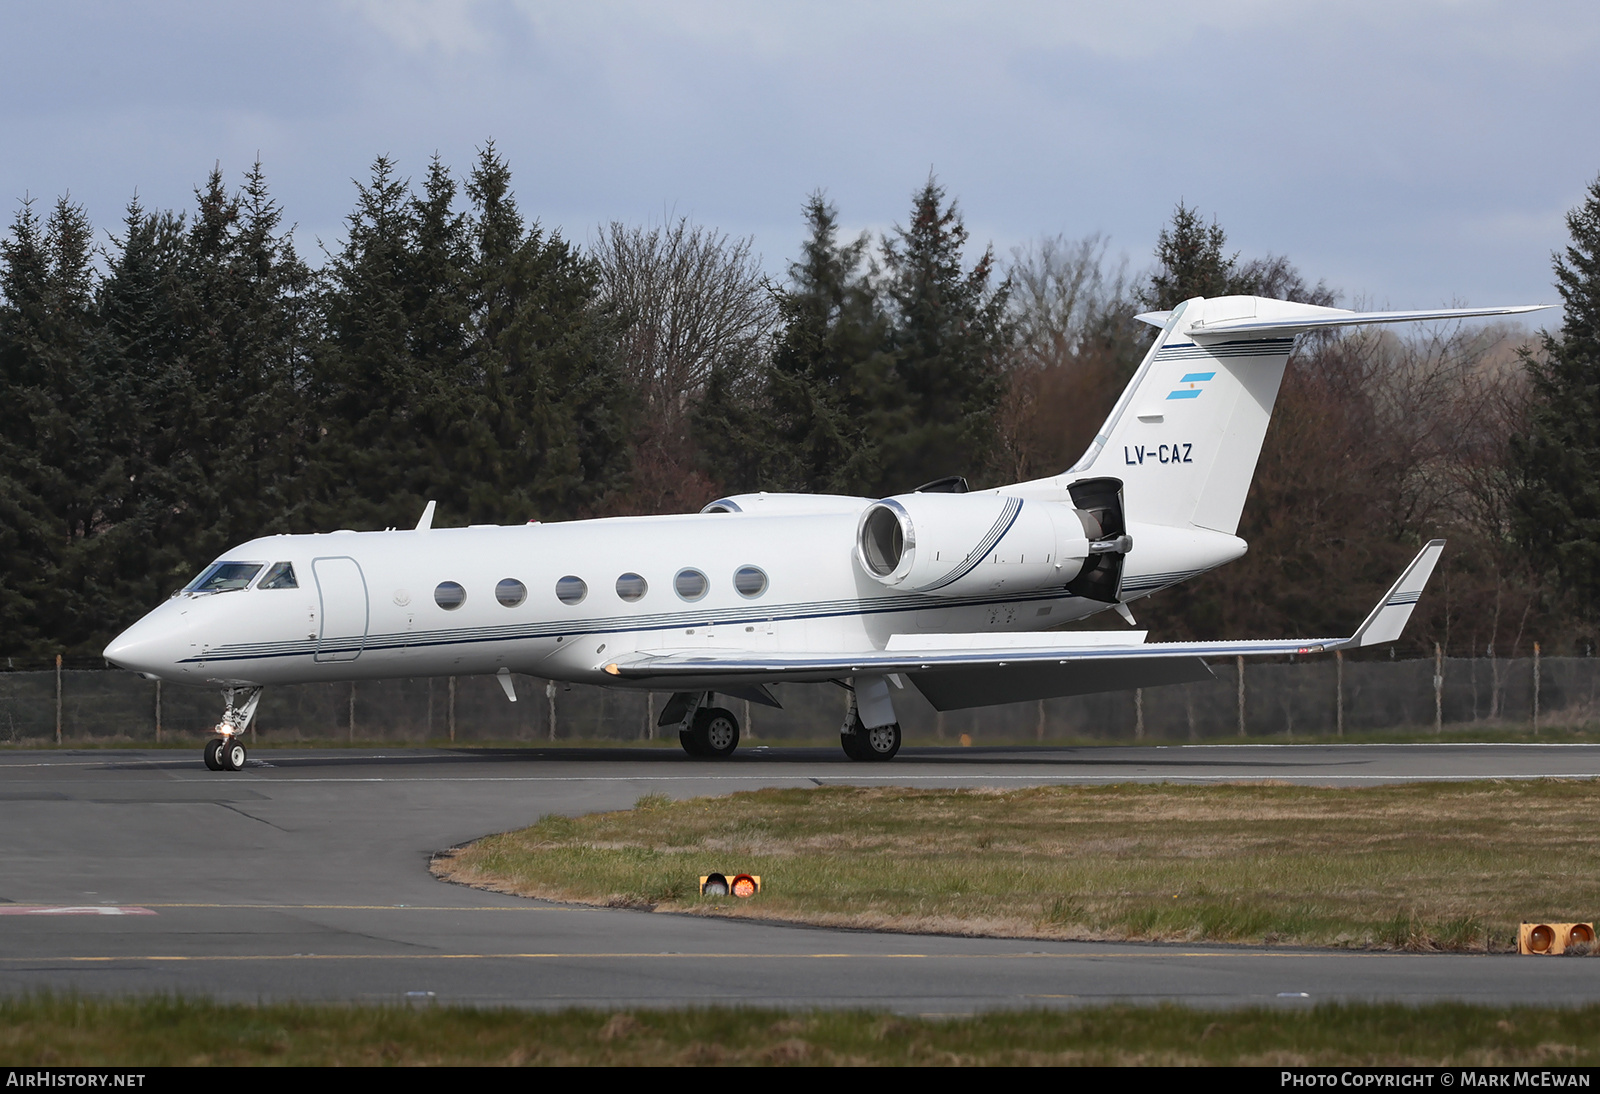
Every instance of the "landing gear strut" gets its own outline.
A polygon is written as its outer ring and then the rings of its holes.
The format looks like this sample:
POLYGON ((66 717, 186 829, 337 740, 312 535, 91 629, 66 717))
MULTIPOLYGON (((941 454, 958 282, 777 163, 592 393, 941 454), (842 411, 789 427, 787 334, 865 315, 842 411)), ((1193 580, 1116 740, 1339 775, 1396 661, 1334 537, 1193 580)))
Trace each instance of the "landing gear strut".
POLYGON ((206 744, 203 754, 206 767, 211 770, 242 770, 248 756, 241 738, 253 719, 261 694, 261 687, 229 688, 223 690, 226 708, 222 719, 214 729, 218 736, 206 744))

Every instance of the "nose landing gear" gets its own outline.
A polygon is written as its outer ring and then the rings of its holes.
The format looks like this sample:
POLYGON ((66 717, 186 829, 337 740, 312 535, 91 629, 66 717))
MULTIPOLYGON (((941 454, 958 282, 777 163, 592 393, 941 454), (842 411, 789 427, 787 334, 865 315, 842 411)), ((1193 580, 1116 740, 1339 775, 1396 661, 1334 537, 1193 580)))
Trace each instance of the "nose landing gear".
POLYGON ((223 692, 227 705, 222 719, 215 728, 218 736, 206 744, 203 754, 206 767, 211 770, 241 770, 246 763, 247 751, 240 739, 253 719, 262 691, 260 687, 245 688, 226 688, 223 692))

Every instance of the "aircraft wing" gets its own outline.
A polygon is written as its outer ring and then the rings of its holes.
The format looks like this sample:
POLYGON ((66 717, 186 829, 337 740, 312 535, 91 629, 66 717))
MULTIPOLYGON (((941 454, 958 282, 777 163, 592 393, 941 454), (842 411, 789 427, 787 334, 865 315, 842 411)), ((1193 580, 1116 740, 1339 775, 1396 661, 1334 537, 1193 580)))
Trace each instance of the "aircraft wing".
POLYGON ((1350 637, 1145 643, 1145 632, 1054 632, 998 635, 982 634, 894 635, 882 650, 851 651, 711 650, 666 650, 625 655, 604 665, 604 672, 620 679, 690 690, 701 686, 713 691, 718 680, 731 685, 812 681, 859 676, 907 675, 939 710, 1202 680, 1212 677, 1204 658, 1318 653, 1390 642, 1399 636, 1443 550, 1443 539, 1428 543, 1350 637))

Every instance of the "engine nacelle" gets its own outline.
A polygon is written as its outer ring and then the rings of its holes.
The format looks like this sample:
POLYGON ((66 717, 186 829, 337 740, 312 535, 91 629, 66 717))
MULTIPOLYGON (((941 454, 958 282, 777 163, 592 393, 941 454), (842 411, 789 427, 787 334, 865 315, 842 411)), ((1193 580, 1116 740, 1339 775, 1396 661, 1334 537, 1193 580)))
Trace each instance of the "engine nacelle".
POLYGON ((824 495, 759 492, 720 498, 703 507, 700 513, 742 513, 778 515, 814 515, 858 512, 873 499, 840 495, 824 495))
POLYGON ((874 502, 860 514, 854 556, 864 572, 887 587, 941 596, 962 596, 1004 588, 1022 590, 1064 586, 1078 575, 1090 554, 1091 537, 1099 535, 1100 527, 1093 517, 1067 505, 989 494, 914 493, 874 502))

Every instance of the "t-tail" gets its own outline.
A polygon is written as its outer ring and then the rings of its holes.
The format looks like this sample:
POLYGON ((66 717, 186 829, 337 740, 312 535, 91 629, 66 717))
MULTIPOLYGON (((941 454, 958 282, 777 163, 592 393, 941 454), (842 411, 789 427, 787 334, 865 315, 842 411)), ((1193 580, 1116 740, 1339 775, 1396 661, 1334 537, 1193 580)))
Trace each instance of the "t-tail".
POLYGON ((1543 306, 1530 306, 1363 313, 1256 297, 1191 298, 1169 312, 1148 313, 1137 318, 1160 327, 1160 333, 1084 457, 1054 483, 1064 487, 1083 480, 1120 480, 1127 521, 1232 534, 1236 532, 1290 353, 1298 334, 1332 327, 1522 314, 1543 306))

